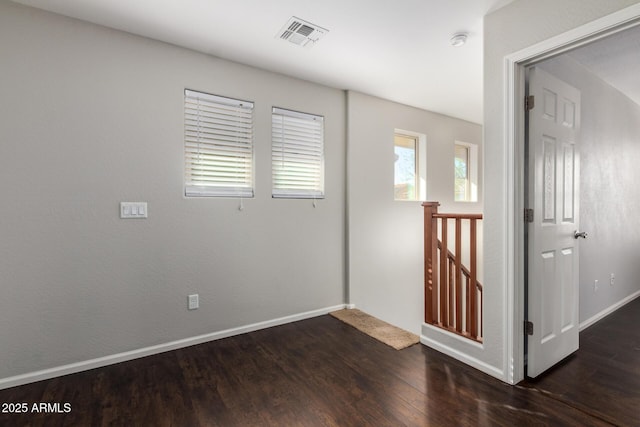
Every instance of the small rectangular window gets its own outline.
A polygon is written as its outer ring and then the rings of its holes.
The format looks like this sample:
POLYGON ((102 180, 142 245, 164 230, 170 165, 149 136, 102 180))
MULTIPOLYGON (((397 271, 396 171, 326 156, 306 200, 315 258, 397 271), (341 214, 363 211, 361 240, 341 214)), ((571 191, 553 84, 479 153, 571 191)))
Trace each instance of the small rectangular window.
POLYGON ((477 147, 475 144, 471 144, 460 142, 456 142, 454 148, 454 201, 473 202, 477 201, 477 170, 478 160, 477 147))
POLYGON ((185 90, 185 196, 208 196, 253 197, 253 103, 189 90, 185 90))
POLYGON ((469 163, 469 147, 457 144, 455 146, 455 201, 468 201, 470 197, 469 163))
POLYGON ((395 134, 394 141, 395 164, 394 171, 394 191, 396 200, 417 200, 419 182, 418 159, 418 137, 414 136, 399 134, 395 134))
POLYGON ((320 116, 273 107, 272 112, 272 178, 273 182, 272 193, 273 198, 311 198, 315 199, 324 198, 324 118, 320 116))

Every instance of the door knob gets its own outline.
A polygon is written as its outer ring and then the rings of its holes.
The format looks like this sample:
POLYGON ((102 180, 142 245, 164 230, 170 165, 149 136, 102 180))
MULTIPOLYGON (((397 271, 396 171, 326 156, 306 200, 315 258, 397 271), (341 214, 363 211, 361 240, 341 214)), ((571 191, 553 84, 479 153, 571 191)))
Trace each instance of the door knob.
POLYGON ((586 239, 588 235, 587 232, 580 232, 576 230, 575 232, 574 230, 574 238, 576 239, 581 238, 586 239))

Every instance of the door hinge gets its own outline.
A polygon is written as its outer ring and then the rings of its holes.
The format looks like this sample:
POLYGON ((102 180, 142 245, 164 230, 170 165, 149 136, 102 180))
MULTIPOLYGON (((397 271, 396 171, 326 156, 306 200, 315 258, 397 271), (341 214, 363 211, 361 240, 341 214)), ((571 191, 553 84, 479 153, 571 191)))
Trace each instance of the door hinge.
POLYGON ((532 322, 528 321, 524 321, 524 329, 525 335, 527 335, 532 336, 534 332, 534 326, 532 322))
POLYGON ((533 223, 534 219, 534 210, 532 209, 525 209, 524 212, 524 221, 527 223, 533 223))
POLYGON ((532 110, 535 106, 535 97, 532 95, 525 97, 525 110, 527 111, 532 110))

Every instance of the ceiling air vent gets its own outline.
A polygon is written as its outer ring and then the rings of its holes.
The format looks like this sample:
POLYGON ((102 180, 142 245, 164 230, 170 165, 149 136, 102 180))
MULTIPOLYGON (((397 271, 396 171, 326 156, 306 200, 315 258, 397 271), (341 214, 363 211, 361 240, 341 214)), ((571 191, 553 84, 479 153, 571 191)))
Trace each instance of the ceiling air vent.
POLYGON ((282 28, 277 35, 277 37, 295 44, 306 47, 310 47, 328 32, 328 30, 293 16, 282 28))

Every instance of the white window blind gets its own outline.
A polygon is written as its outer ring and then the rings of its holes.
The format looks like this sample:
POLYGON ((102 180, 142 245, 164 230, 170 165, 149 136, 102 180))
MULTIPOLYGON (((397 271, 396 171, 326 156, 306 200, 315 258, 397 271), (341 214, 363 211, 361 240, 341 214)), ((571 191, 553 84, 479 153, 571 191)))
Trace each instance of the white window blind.
POLYGON ((272 112, 272 177, 273 181, 272 196, 278 198, 324 198, 324 129, 322 116, 303 113, 273 107, 272 112))
POLYGON ((253 197, 253 103, 189 90, 185 90, 185 195, 193 196, 253 197))

